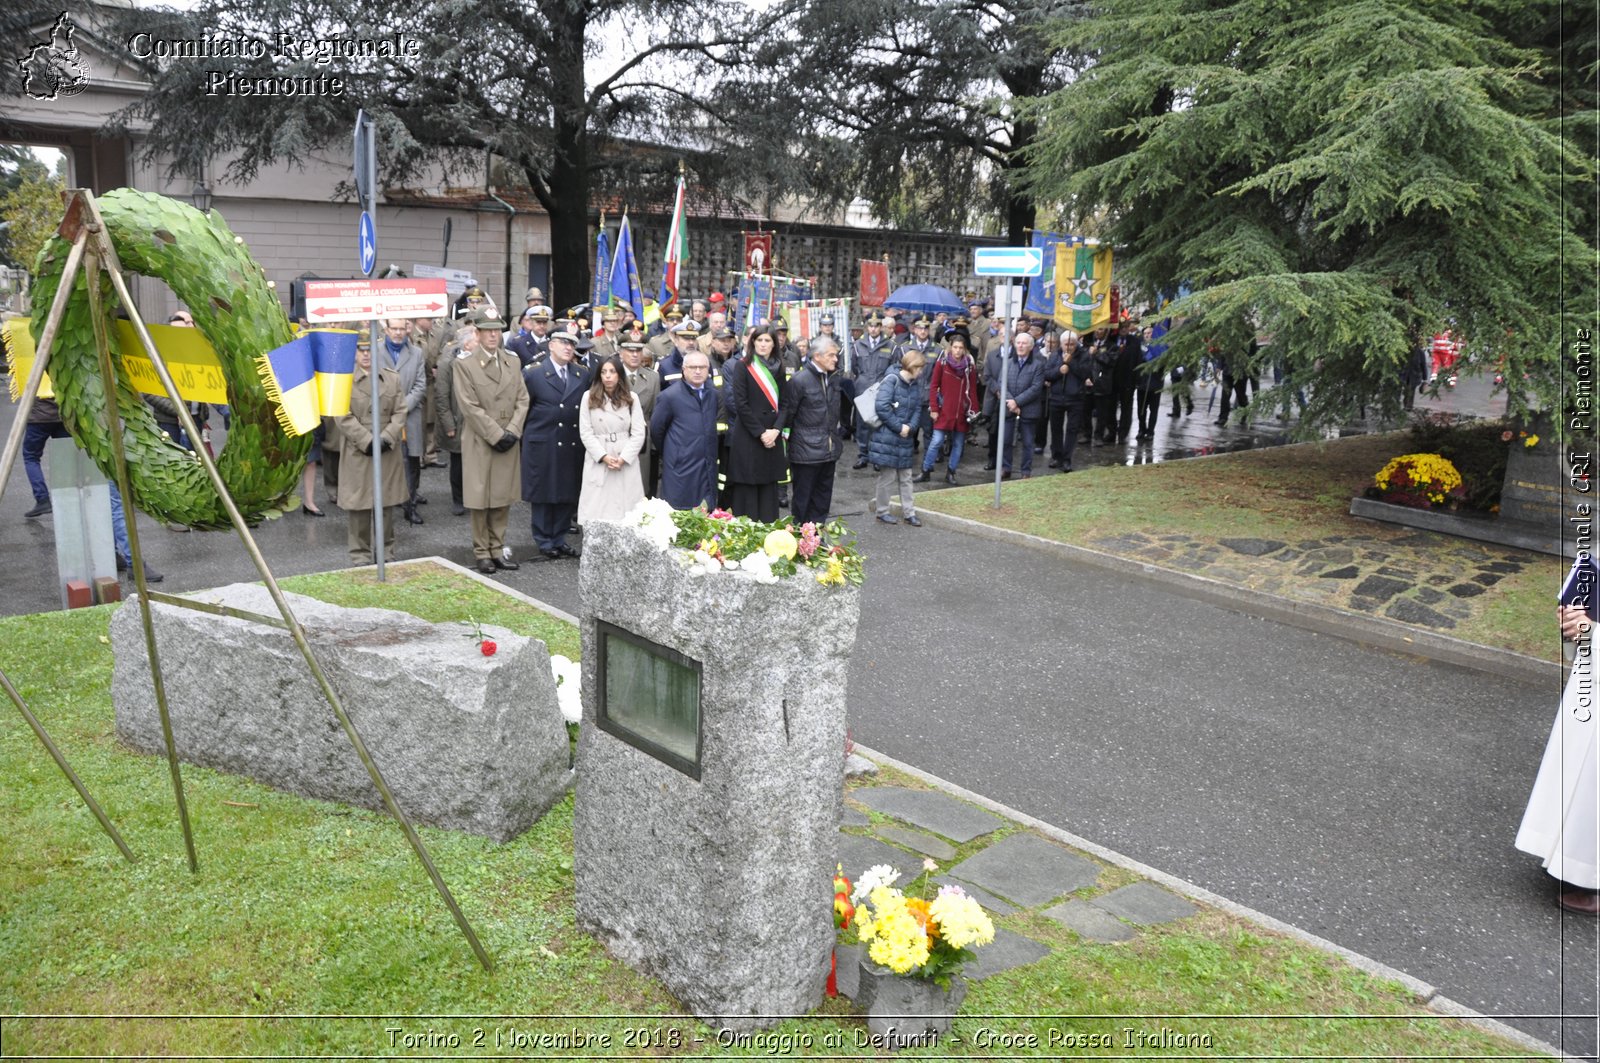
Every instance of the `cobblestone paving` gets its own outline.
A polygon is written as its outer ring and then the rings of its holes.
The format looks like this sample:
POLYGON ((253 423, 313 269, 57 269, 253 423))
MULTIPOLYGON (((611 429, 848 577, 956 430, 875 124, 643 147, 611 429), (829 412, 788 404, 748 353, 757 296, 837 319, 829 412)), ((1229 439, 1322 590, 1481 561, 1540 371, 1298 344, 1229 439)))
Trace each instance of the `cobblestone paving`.
POLYGON ((1182 534, 1151 535, 1126 531, 1085 541, 1088 547, 1273 594, 1374 615, 1446 633, 1483 613, 1485 589, 1539 561, 1538 555, 1426 533, 1377 529, 1366 535, 1338 535, 1294 541, 1247 538, 1202 539, 1182 534))

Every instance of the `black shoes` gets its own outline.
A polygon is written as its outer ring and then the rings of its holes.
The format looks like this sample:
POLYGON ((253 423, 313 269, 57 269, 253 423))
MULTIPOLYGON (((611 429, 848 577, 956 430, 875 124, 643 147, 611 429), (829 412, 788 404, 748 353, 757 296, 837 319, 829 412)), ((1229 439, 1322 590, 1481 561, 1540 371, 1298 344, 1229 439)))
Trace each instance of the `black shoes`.
POLYGON ((416 510, 414 506, 407 506, 403 508, 404 518, 407 522, 413 525, 420 525, 425 523, 425 521, 416 510))
POLYGON ((34 506, 33 508, 25 512, 24 518, 35 518, 51 514, 53 507, 51 501, 47 500, 34 506))
POLYGON ((316 518, 321 518, 326 516, 325 512, 321 510, 313 509, 303 504, 302 507, 302 513, 308 516, 316 518))
POLYGON ((479 572, 486 575, 493 575, 497 570, 496 562, 489 558, 479 558, 476 563, 476 567, 479 572))
POLYGON ((1061 463, 1060 459, 1052 458, 1048 463, 1048 467, 1053 469, 1061 467, 1061 463))
POLYGON ((944 483, 951 485, 957 485, 956 473, 952 471, 947 473, 944 479, 944 483))
POLYGON ((1001 480, 1010 480, 1012 477, 1012 471, 1006 470, 1002 472, 1001 480))
POLYGON ((461 516, 466 514, 466 509, 461 503, 452 503, 452 514, 456 516, 461 516))
POLYGON ((931 470, 925 468, 914 478, 914 482, 925 483, 930 481, 932 475, 931 470))
POLYGON ((515 571, 520 568, 520 564, 512 560, 500 558, 491 559, 494 570, 502 570, 515 571))
POLYGON ((991 463, 986 463, 983 467, 983 471, 990 472, 995 470, 996 466, 993 462, 989 462, 991 463))
MULTIPOLYGON (((145 563, 144 567, 145 583, 159 583, 164 581, 164 575, 145 563)), ((129 559, 119 553, 116 557, 116 567, 119 572, 127 571, 130 566, 129 559)))
POLYGON ((856 470, 864 469, 868 464, 868 460, 864 457, 859 459, 853 464, 852 468, 856 470))
POLYGON ((550 550, 544 551, 545 556, 553 560, 568 558, 577 558, 582 555, 578 549, 568 545, 563 544, 550 550))

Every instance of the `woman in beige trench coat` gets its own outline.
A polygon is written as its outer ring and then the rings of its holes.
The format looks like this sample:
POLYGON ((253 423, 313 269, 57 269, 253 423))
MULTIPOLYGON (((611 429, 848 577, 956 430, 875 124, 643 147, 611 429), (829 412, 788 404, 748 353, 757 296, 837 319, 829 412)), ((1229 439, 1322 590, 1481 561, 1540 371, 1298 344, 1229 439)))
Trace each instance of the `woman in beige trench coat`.
POLYGON ((621 520, 643 497, 643 481, 638 460, 645 441, 645 426, 639 401, 628 389, 625 370, 619 357, 611 356, 601 363, 588 394, 584 397, 579 419, 579 434, 586 453, 578 510, 578 522, 583 525, 595 520, 621 520))

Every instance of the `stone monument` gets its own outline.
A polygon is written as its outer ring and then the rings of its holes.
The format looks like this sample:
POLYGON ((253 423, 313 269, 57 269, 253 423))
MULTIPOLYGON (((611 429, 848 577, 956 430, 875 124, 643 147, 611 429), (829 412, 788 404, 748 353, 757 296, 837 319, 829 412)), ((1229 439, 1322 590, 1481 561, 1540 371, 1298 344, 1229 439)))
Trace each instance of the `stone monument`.
MULTIPOLYGON (((494 656, 484 657, 461 624, 434 624, 395 610, 346 608, 291 593, 288 597, 323 668, 402 809, 417 822, 509 841, 528 828, 561 797, 571 781, 569 734, 560 715, 548 651, 541 641, 486 627, 499 646, 494 656)), ((246 776, 281 790, 382 811, 382 800, 287 630, 152 602, 151 609, 178 754, 184 761, 246 776)), ((120 606, 110 623, 114 661, 113 698, 118 738, 140 752, 161 753, 164 749, 137 602, 120 606)), ((268 616, 278 614, 264 586, 237 584, 188 596, 268 616)))
POLYGON ((834 939, 831 898, 844 779, 847 664, 860 616, 857 587, 822 587, 808 571, 765 585, 727 573, 697 574, 630 526, 599 522, 587 527, 581 567, 584 717, 579 742, 574 832, 577 919, 582 928, 603 940, 617 957, 662 981, 690 1011, 711 1023, 747 1030, 810 1011, 821 1003, 834 939))

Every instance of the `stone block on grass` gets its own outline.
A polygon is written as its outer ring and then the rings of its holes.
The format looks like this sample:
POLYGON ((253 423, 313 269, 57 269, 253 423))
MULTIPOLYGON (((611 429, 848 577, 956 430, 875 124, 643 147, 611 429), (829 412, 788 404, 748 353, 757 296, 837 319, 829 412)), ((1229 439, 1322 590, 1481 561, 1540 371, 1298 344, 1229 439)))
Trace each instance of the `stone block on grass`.
MULTIPOLYGON (((400 807, 415 822, 509 841, 530 827, 571 785, 569 738, 559 712, 547 648, 540 641, 490 627, 499 652, 486 658, 460 624, 434 624, 395 610, 346 608, 296 594, 286 595, 314 653, 400 807)), ((299 650, 286 630, 155 602, 151 607, 176 746, 183 761, 245 776, 291 793, 383 811, 382 799, 299 650)), ((134 749, 150 754, 165 753, 136 595, 112 615, 113 700, 118 738, 134 749)), ((237 584, 188 596, 272 617, 279 614, 264 586, 237 584)))

